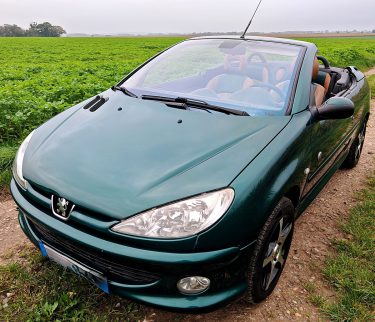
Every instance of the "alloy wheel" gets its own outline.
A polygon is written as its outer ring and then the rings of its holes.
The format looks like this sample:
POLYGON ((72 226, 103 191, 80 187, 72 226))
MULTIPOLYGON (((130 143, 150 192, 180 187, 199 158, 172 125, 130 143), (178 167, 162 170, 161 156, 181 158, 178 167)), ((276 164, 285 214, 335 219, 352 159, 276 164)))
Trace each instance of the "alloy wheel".
POLYGON ((290 247, 291 239, 291 233, 293 225, 292 221, 284 217, 283 216, 275 227, 264 258, 263 263, 263 274, 262 284, 263 288, 267 291, 272 283, 280 274, 283 268, 290 247))
POLYGON ((356 161, 359 160, 363 147, 364 142, 365 138, 366 130, 366 126, 363 126, 363 128, 359 134, 358 137, 358 142, 355 153, 355 159, 356 161))

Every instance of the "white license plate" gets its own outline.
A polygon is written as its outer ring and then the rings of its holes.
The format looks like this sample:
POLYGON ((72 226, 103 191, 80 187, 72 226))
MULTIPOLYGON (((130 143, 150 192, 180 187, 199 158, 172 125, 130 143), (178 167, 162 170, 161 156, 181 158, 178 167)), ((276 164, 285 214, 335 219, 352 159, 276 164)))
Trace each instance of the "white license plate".
POLYGON ((85 266, 81 264, 58 252, 52 248, 40 242, 39 245, 43 256, 46 257, 62 266, 71 270, 78 275, 84 278, 104 291, 104 292, 109 293, 108 286, 107 278, 103 274, 85 266))

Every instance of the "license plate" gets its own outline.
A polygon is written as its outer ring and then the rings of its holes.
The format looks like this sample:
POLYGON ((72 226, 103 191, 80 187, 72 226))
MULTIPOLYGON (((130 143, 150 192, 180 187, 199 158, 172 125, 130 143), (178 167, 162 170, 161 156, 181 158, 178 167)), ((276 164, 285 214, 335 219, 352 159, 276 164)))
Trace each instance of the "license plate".
POLYGON ((85 266, 81 264, 58 252, 52 248, 40 242, 39 245, 43 256, 46 257, 62 266, 71 270, 78 275, 84 278, 104 291, 104 292, 109 293, 108 286, 107 278, 103 274, 85 266))

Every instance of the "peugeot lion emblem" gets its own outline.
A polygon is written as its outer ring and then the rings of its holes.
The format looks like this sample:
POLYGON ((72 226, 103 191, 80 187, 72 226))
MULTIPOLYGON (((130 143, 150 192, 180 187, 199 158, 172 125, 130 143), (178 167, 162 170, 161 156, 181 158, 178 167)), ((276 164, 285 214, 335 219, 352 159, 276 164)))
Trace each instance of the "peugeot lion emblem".
POLYGON ((64 220, 68 219, 75 206, 74 204, 62 197, 59 197, 52 195, 51 202, 52 200, 52 211, 54 215, 64 220))

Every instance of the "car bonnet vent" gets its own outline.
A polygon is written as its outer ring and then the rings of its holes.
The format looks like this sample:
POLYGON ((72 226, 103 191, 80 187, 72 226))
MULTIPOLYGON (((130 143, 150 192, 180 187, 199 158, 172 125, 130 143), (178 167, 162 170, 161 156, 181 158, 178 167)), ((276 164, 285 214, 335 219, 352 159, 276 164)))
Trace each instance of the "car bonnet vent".
POLYGON ((102 95, 98 95, 92 100, 86 104, 83 108, 84 109, 89 109, 90 112, 94 112, 98 109, 105 103, 107 102, 109 98, 107 97, 103 97, 102 95))

